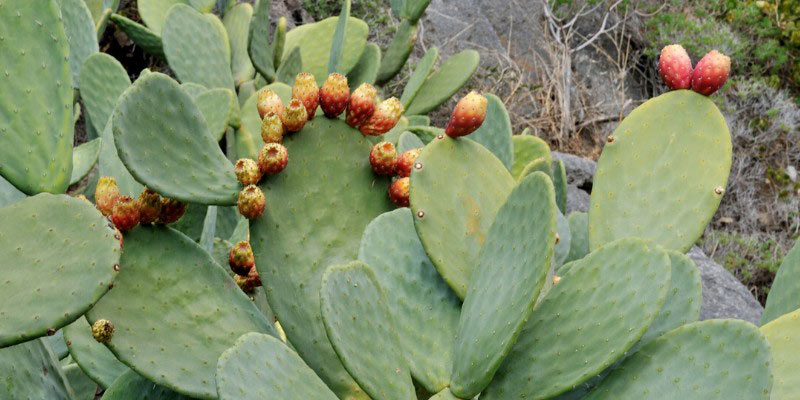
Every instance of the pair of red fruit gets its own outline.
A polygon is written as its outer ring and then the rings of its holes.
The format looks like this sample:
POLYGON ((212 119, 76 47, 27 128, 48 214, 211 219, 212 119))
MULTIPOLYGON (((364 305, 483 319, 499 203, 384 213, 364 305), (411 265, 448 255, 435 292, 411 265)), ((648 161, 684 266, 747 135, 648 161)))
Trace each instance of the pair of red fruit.
POLYGON ((730 58, 715 50, 710 51, 697 63, 696 67, 692 68, 692 62, 687 52, 681 45, 673 44, 662 48, 658 66, 659 72, 666 85, 672 90, 691 89, 702 95, 709 96, 721 88, 729 76, 731 63, 730 58))

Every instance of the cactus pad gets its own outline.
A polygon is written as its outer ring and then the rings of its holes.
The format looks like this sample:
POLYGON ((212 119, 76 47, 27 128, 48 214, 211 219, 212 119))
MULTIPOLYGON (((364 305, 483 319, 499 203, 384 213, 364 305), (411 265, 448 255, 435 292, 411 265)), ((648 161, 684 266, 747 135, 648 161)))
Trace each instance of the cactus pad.
POLYGON ((189 202, 218 205, 234 205, 240 189, 233 170, 233 166, 222 152, 206 126, 202 115, 189 96, 174 80, 160 73, 151 73, 138 79, 121 97, 113 118, 114 141, 120 158, 132 175, 147 186, 165 196, 189 202))
POLYGON ((412 168, 410 192, 410 205, 415 217, 415 225, 421 241, 432 261, 444 279, 463 300, 466 293, 470 274, 497 211, 504 202, 515 183, 508 171, 500 161, 484 147, 469 139, 452 139, 447 136, 434 140, 425 147, 417 160, 422 169, 412 168), (452 201, 442 202, 442 193, 449 195, 452 201), (474 165, 482 165, 477 170, 474 165))
POLYGON ((716 211, 722 197, 731 166, 731 140, 725 120, 712 100, 693 91, 678 90, 669 92, 648 101, 638 107, 622 121, 612 135, 613 142, 606 145, 599 159, 593 185, 589 215, 589 235, 591 248, 595 249, 607 243, 623 237, 638 237, 651 240, 665 248, 685 252, 696 242, 716 211))
POLYGON ((463 86, 476 70, 479 64, 480 57, 477 51, 471 50, 464 50, 443 62, 437 71, 428 78, 423 86, 411 102, 406 112, 406 115, 425 114, 431 111, 449 99, 463 86))
POLYGON ((775 400, 784 399, 791 399, 800 393, 800 376, 796 373, 800 367, 800 355, 798 337, 797 333, 800 332, 800 309, 773 320, 760 328, 769 343, 773 362, 772 371, 774 375, 773 384, 770 398, 775 400))
POLYGON ((150 30, 151 30, 157 35, 161 35, 162 29, 166 22, 166 18, 171 7, 177 4, 188 4, 188 0, 138 0, 138 11, 141 18, 150 30))
POLYGON ((103 388, 108 388, 114 381, 118 377, 130 369, 115 358, 112 352, 93 338, 91 332, 91 326, 85 318, 81 317, 69 325, 64 328, 64 340, 69 343, 67 347, 72 358, 90 378, 103 388))
POLYGON ((67 364, 62 370, 70 386, 74 390, 76 400, 94 400, 97 389, 97 384, 88 377, 80 368, 77 364, 67 364))
POLYGON ((65 33, 69 43, 70 63, 70 67, 72 75, 72 86, 79 89, 80 71, 85 60, 93 54, 99 52, 99 48, 97 38, 94 22, 90 11, 83 0, 59 0, 65 33))
POLYGON ((398 341, 393 319, 389 311, 384 291, 379 285, 371 269, 361 261, 355 261, 348 264, 329 267, 323 276, 322 287, 320 292, 322 317, 328 336, 342 363, 359 384, 373 399, 406 400, 415 398, 414 388, 406 361, 400 350, 396 345, 398 341))
POLYGON ((760 322, 763 325, 785 314, 800 308, 800 299, 797 297, 800 292, 800 240, 799 238, 789 253, 785 256, 777 273, 769 293, 764 311, 760 322))
POLYGON ((376 81, 381 85, 387 82, 397 75, 405 64, 416 43, 418 35, 418 26, 414 22, 413 24, 406 20, 403 20, 397 29, 391 42, 382 58, 376 81))
POLYGON ((512 137, 513 155, 512 175, 517 179, 520 178, 523 170, 528 164, 537 159, 546 158, 548 166, 552 163, 552 158, 549 146, 541 139, 537 137, 529 135, 516 135, 512 137))
POLYGON ((125 69, 115 58, 104 53, 97 53, 86 59, 81 69, 81 98, 90 122, 97 133, 103 132, 106 125, 121 94, 130 86, 131 82, 125 69))
POLYGON ((568 220, 558 211, 556 212, 557 220, 557 225, 556 232, 558 233, 559 239, 555 246, 553 257, 553 263, 556 268, 560 267, 566 262, 566 258, 568 257, 571 246, 571 233, 568 220))
POLYGON ((400 100, 406 110, 409 107, 411 102, 415 97, 430 74, 439 56, 439 52, 437 47, 431 47, 418 62, 413 72, 405 86, 400 100))
POLYGON ((43 339, 37 339, 13 346, 0 349, 0 398, 7 399, 26 399, 73 400, 74 396, 58 361, 47 344, 43 339))
POLYGON ((665 302, 656 318, 641 339, 640 343, 645 343, 673 329, 689 323, 695 322, 699 318, 702 299, 700 275, 694 262, 684 254, 674 251, 667 251, 671 264, 671 274, 670 285, 665 302))
POLYGON ((115 380, 113 384, 106 390, 102 398, 104 400, 191 400, 191 399, 174 392, 162 386, 155 384, 133 371, 128 371, 115 380))
POLYGON ((561 213, 566 214, 567 202, 567 179, 565 166, 563 160, 555 160, 552 165, 552 178, 555 189, 556 202, 561 213))
POLYGON ((544 173, 537 173, 525 178, 515 187, 499 210, 487 234, 485 243, 480 252, 477 266, 471 276, 466 298, 463 305, 455 347, 450 389, 457 396, 466 399, 474 397, 486 387, 497 369, 514 344, 525 322, 529 317, 549 269, 554 248, 557 210, 553 198, 553 185, 544 173))
POLYGON ((236 5, 225 13, 223 23, 226 29, 232 53, 231 62, 231 68, 234 81, 237 87, 243 82, 252 79, 255 74, 255 69, 250 59, 248 52, 248 39, 249 29, 253 13, 253 9, 251 5, 247 3, 241 3, 236 5))
POLYGON ((73 153, 73 168, 70 181, 70 185, 76 183, 89 173, 96 162, 98 158, 101 146, 101 139, 98 138, 82 144, 74 148, 73 153))
POLYGON ((381 51, 379 47, 373 43, 367 43, 358 62, 347 74, 348 84, 351 89, 351 93, 359 86, 364 83, 374 84, 376 80, 378 69, 380 65, 381 51))
POLYGON ((119 158, 115 144, 112 128, 112 120, 109 118, 104 129, 100 135, 101 141, 101 145, 99 157, 99 176, 110 176, 115 178, 121 194, 133 197, 139 196, 144 187, 135 180, 119 158))
POLYGON ((276 70, 275 59, 275 50, 274 43, 270 43, 271 7, 271 0, 256 3, 256 7, 249 26, 248 53, 253 65, 262 76, 271 81, 275 79, 276 70))
POLYGON ((194 98, 195 103, 200 111, 203 115, 210 133, 218 141, 222 139, 234 113, 232 110, 238 109, 237 99, 232 91, 228 89, 217 88, 208 90, 194 98))
POLYGON ((479 128, 469 136, 469 138, 483 145, 488 149, 510 170, 512 169, 513 155, 512 134, 510 118, 506 109, 501 100, 496 96, 492 94, 485 94, 488 104, 485 120, 479 128))
MULTIPOLYGON (((291 30, 286 35, 283 57, 284 61, 294 48, 299 48, 301 57, 303 61, 302 67, 304 71, 311 73, 315 76, 318 85, 322 85, 327 77, 330 52, 333 42, 334 34, 338 21, 338 17, 330 17, 312 24, 306 24, 291 30)), ((338 70, 345 75, 357 64, 365 47, 369 28, 365 22, 357 18, 349 17, 347 24, 347 28, 344 38, 343 51, 338 70)))
POLYGON ((1 176, 0 177, 0 208, 9 205, 26 197, 26 195, 15 187, 1 176))
POLYGON ((535 160, 526 165, 517 179, 521 179, 526 176, 535 172, 542 172, 551 177, 552 171, 552 163, 549 162, 547 158, 542 157, 535 160))
POLYGON ((219 400, 255 400, 271 398, 289 400, 336 400, 335 396, 297 354, 281 341, 271 336, 255 333, 249 333, 240 337, 235 344, 220 356, 217 366, 216 383, 219 400))
POLYGON ((564 263, 584 258, 589 252, 588 229, 588 214, 583 212, 572 212, 566 217, 569 223, 570 237, 570 249, 567 257, 564 263))
POLYGON ((148 53, 162 59, 166 59, 164 52, 161 37, 150 29, 136 22, 121 15, 114 13, 109 18, 121 29, 122 29, 133 42, 144 49, 148 53))
POLYGON ((88 320, 108 319, 114 323, 116 330, 108 346, 118 359, 142 375, 161 385, 189 396, 201 398, 216 398, 214 379, 216 360, 242 334, 249 332, 273 333, 272 326, 223 269, 198 245, 182 234, 170 228, 162 227, 138 227, 125 235, 125 250, 121 263, 125 272, 118 277, 114 289, 101 299, 87 314, 88 320))
POLYGON ((397 149, 398 155, 406 151, 418 148, 424 147, 424 144, 417 136, 410 132, 407 131, 402 133, 398 139, 397 145, 397 149))
POLYGON ((546 399, 562 393, 595 376, 618 359, 642 337, 662 306, 670 283, 670 261, 665 252, 651 248, 639 239, 624 239, 605 246, 573 264, 536 308, 505 361, 486 390, 481 395, 482 400, 517 398, 546 399))

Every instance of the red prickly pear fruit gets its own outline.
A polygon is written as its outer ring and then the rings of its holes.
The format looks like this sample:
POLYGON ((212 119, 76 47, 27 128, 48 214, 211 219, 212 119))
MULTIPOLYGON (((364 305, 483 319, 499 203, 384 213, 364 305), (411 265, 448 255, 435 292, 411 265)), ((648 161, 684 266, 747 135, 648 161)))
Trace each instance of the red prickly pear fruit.
POLYGON ((237 160, 234 166, 234 171, 237 178, 240 183, 245 186, 258 183, 261 178, 262 174, 258 164, 254 160, 246 158, 237 160))
POLYGON ((731 64, 730 58, 715 50, 712 50, 703 57, 698 63, 692 75, 692 89, 696 92, 706 96, 710 96, 723 86, 729 76, 731 64))
POLYGON ((368 83, 362 83, 351 95, 348 103, 346 117, 346 123, 352 127, 356 128, 369 119, 375 110, 377 93, 375 87, 368 83))
POLYGON ((239 194, 237 203, 238 209, 241 215, 248 219, 254 219, 260 217, 265 209, 266 201, 264 194, 261 189, 254 185, 247 185, 239 194))
POLYGON ((103 176, 99 178, 97 186, 96 185, 95 199, 97 207, 103 215, 107 216, 111 215, 115 204, 120 195, 119 189, 116 181, 114 177, 103 176))
POLYGON ((114 224, 120 231, 126 231, 131 229, 138 225, 140 215, 138 202, 127 196, 120 196, 114 206, 111 217, 114 224))
POLYGON ((278 143, 267 143, 262 148, 258 155, 258 166, 261 173, 268 175, 273 175, 278 173, 285 169, 288 163, 288 151, 284 146, 278 143))
POLYGON ((104 319, 99 319, 92 324, 92 335, 95 340, 100 343, 108 343, 112 339, 115 329, 113 324, 111 321, 104 319))
POLYGON ((393 97, 383 101, 377 105, 375 110, 367 121, 361 125, 359 129, 363 135, 370 136, 378 136, 387 132, 394 127, 404 112, 404 108, 401 102, 397 98, 393 97))
POLYGON ((281 99, 276 93, 269 89, 265 88, 258 92, 257 103, 257 108, 259 112, 259 116, 263 119, 266 114, 270 112, 273 112, 279 116, 282 116, 284 112, 284 107, 281 99))
POLYGON ((315 78, 312 74, 305 72, 301 72, 296 76, 292 90, 292 98, 300 100, 304 105, 306 109, 308 119, 312 119, 319 103, 319 95, 320 91, 315 78))
POLYGON ((139 223, 143 225, 154 223, 159 217, 161 213, 161 208, 162 200, 159 194, 151 189, 147 188, 138 196, 139 214, 139 223))
POLYGON ((161 212, 156 222, 158 224, 170 224, 179 220, 184 214, 189 204, 178 200, 162 197, 161 204, 161 212))
POLYGON ((421 148, 409 150, 400 154, 395 165, 395 174, 401 178, 410 176, 411 170, 417 158, 422 150, 421 148))
POLYGON ((472 90, 458 102, 453 111, 448 124, 445 130, 445 134, 453 138, 467 135, 478 129, 482 124, 486 115, 488 104, 488 100, 482 95, 472 90))
POLYGON ((248 280, 255 287, 261 287, 262 283, 259 275, 255 266, 251 268, 247 276, 248 280))
POLYGON ((255 288, 252 281, 246 276, 235 274, 234 279, 235 283, 239 286, 242 291, 248 294, 252 292, 255 288))
POLYGON ((343 75, 338 73, 331 73, 323 84, 319 94, 319 103, 326 117, 330 118, 334 118, 341 114, 347 107, 350 94, 347 78, 343 75))
POLYGON ((372 169, 376 174, 387 176, 393 174, 398 156, 394 144, 384 141, 378 143, 373 146, 370 152, 369 158, 372 169))
POLYGON ((686 51, 681 45, 673 44, 664 47, 661 52, 658 65, 658 69, 663 81, 671 90, 688 89, 691 87, 692 77, 693 72, 691 59, 686 51))
POLYGON ((410 177, 404 177, 395 180, 391 185, 389 189, 389 196, 391 201, 395 204, 400 207, 409 207, 409 191, 410 177))
POLYGON ((236 274, 246 276, 255 264, 254 254, 248 241, 240 241, 231 248, 229 252, 229 264, 232 271, 236 274))
POLYGON ((261 137, 265 143, 281 143, 285 130, 283 123, 278 115, 273 112, 269 112, 264 116, 261 127, 261 137))
POLYGON ((284 111, 284 115, 282 117, 282 122, 287 132, 297 132, 302 129, 308 120, 306 108, 300 100, 296 99, 292 99, 284 111))

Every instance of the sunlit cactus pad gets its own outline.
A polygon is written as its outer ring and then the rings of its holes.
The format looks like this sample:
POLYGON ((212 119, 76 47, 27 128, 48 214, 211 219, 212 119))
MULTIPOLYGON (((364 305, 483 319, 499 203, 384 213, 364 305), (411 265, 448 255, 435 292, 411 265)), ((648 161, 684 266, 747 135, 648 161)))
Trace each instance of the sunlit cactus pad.
POLYGON ((30 399, 74 400, 73 392, 62 371, 58 361, 44 339, 36 339, 10 347, 0 349, 0 398, 7 399, 30 399))

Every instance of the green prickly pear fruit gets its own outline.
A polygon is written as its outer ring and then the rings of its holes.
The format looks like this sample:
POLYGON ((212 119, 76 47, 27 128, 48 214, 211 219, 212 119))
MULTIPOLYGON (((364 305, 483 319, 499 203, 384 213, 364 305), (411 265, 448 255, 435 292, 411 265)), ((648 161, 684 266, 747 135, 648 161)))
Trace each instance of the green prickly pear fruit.
POLYGON ((698 63, 692 75, 692 89, 696 92, 706 96, 710 96, 723 86, 729 76, 731 63, 730 58, 715 50, 712 50, 703 57, 698 63))
POLYGON ((330 118, 334 118, 344 112, 348 104, 350 93, 347 78, 343 75, 339 73, 331 73, 323 84, 319 94, 319 103, 326 117, 330 118))
POLYGON ((247 276, 248 274, 255 264, 254 255, 250 244, 246 241, 241 241, 232 246, 229 252, 229 264, 231 269, 236 275, 247 276))
POLYGON ((686 89, 691 88, 693 70, 691 60, 687 52, 681 45, 673 44, 664 47, 661 52, 659 60, 658 69, 663 81, 671 90, 686 89))
POLYGON ((283 124, 287 132, 298 132, 304 127, 308 119, 308 115, 305 107, 301 101, 297 99, 292 99, 284 111, 282 118, 283 124))
POLYGON ((161 204, 161 212, 156 222, 159 224, 170 224, 176 222, 183 216, 189 204, 178 200, 162 197, 161 204))
POLYGON ((487 112, 488 104, 488 100, 482 95, 472 90, 458 102, 452 113, 448 124, 444 133, 451 137, 458 137, 467 135, 478 129, 484 121, 487 112))
POLYGON ((130 196, 120 196, 114 205, 111 217, 114 224, 120 231, 126 231, 131 229, 138 225, 140 216, 139 206, 138 201, 133 200, 130 196))
POLYGON ((386 133, 394 127, 404 112, 404 108, 401 102, 397 98, 393 97, 378 104, 375 110, 370 117, 359 129, 363 135, 370 136, 377 136, 386 133))
POLYGON ((162 200, 159 194, 151 189, 147 188, 138 196, 139 216, 139 223, 143 225, 153 223, 157 220, 161 213, 161 204, 162 200))
POLYGON ((346 123, 352 127, 356 128, 368 120, 375 111, 377 91, 374 86, 368 83, 362 83, 351 95, 348 103, 346 117, 346 123))
POLYGON ((409 207, 409 191, 410 177, 404 177, 395 180, 391 185, 389 189, 389 196, 391 201, 395 204, 400 207, 409 207))
POLYGON ((276 143, 267 143, 262 148, 258 155, 258 167, 262 174, 273 175, 278 173, 285 169, 288 163, 288 151, 282 144, 276 143))
POLYGON ((99 178, 97 186, 96 185, 95 199, 97 207, 103 215, 107 216, 111 215, 115 204, 120 195, 116 180, 114 177, 103 176, 99 178))
POLYGON ((301 72, 296 76, 292 90, 292 98, 300 100, 304 105, 309 119, 313 118, 319 103, 320 90, 312 73, 305 72, 301 72))
POLYGON ((248 185, 239 194, 237 203, 238 209, 241 215, 248 219, 255 219, 261 216, 265 208, 266 200, 263 191, 255 185, 248 185))
POLYGON ((394 144, 384 141, 374 145, 370 152, 369 158, 372 169, 377 175, 391 175, 394 171, 398 156, 394 144))
POLYGON ((410 176, 411 170, 416 160, 420 154, 422 149, 420 148, 405 151, 399 156, 395 165, 395 174, 401 178, 410 176))
POLYGON ((255 184, 257 184, 261 178, 262 174, 258 164, 254 160, 247 158, 236 160, 234 171, 239 182, 245 186, 255 184))
POLYGON ((115 330, 114 326, 111 321, 104 319, 99 319, 91 326, 92 334, 93 338, 97 341, 104 344, 110 342, 113 336, 115 330))
POLYGON ((273 112, 268 112, 263 119, 261 127, 261 137, 265 143, 281 143, 285 130, 279 115, 273 112))
POLYGON ((283 103, 278 95, 270 89, 265 88, 258 92, 257 103, 257 108, 261 119, 268 113, 273 112, 282 118, 284 111, 283 103))

